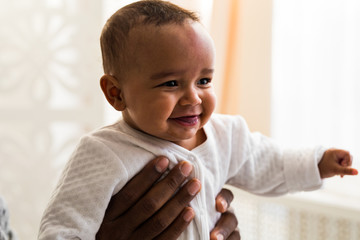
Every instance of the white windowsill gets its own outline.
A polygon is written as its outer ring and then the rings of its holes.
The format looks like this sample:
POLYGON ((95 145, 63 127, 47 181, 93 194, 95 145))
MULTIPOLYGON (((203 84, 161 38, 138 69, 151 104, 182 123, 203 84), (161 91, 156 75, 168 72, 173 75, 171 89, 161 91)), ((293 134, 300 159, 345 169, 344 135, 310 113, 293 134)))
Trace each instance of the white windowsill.
POLYGON ((277 197, 267 197, 257 196, 230 186, 225 186, 231 190, 232 190, 239 204, 241 204, 241 199, 245 197, 249 200, 249 198, 259 203, 271 203, 283 205, 293 208, 308 211, 339 217, 344 217, 353 219, 360 222, 360 196, 351 196, 343 194, 338 194, 326 189, 321 189, 316 191, 295 193, 277 197))

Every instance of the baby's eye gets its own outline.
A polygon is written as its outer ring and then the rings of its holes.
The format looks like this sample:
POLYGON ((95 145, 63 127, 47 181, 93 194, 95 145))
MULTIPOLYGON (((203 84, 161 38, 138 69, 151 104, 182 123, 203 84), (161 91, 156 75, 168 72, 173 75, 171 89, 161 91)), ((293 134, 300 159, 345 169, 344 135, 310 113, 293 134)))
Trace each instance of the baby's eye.
POLYGON ((207 78, 203 78, 199 80, 198 83, 198 84, 202 85, 206 85, 210 83, 211 81, 211 79, 207 78))
POLYGON ((173 80, 172 81, 168 81, 164 83, 159 85, 159 86, 172 87, 178 86, 178 85, 177 81, 173 80))

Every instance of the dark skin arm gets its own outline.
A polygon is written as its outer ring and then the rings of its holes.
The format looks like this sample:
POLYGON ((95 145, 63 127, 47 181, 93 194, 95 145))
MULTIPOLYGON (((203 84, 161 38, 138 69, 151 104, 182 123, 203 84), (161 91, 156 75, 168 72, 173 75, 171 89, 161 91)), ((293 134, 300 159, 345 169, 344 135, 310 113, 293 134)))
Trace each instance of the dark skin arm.
MULTIPOLYGON (((105 214, 103 222, 96 236, 96 240, 123 239, 164 239, 168 240, 177 239, 193 219, 195 215, 194 210, 188 205, 191 201, 201 189, 201 184, 199 180, 195 178, 191 179, 182 187, 180 187, 190 174, 193 166, 186 162, 182 162, 176 165, 161 181, 157 182, 167 169, 168 165, 168 160, 163 157, 159 157, 151 161, 118 192, 111 200, 105 214)), ((220 233, 225 237, 222 239, 240 239, 239 232, 235 230, 237 223, 236 217, 233 213, 227 212, 227 208, 232 200, 232 193, 228 190, 223 190, 217 197, 218 212, 224 212, 213 231, 211 239, 215 239, 216 234, 220 233), (227 204, 221 206, 221 202, 227 204)))

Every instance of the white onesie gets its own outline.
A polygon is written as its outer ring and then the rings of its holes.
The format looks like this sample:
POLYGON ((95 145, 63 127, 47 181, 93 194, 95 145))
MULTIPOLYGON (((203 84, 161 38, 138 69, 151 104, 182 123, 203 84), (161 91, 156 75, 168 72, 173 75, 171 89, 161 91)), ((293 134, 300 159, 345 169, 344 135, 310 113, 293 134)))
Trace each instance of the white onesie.
POLYGON ((214 226, 220 215, 215 209, 215 197, 226 183, 258 195, 274 196, 296 191, 314 190, 320 187, 322 183, 317 166, 324 152, 323 148, 306 149, 298 150, 282 149, 272 140, 258 133, 251 133, 242 117, 214 114, 204 128, 207 138, 204 143, 190 151, 183 148, 171 142, 160 139, 133 129, 122 120, 113 125, 102 128, 83 137, 65 168, 62 176, 42 218, 39 235, 39 239, 74 239, 93 240, 102 222, 106 208, 112 196, 118 192, 125 184, 151 160, 156 156, 163 155, 170 159, 170 168, 174 166, 180 161, 185 160, 191 162, 194 168, 192 175, 201 181, 202 187, 200 192, 190 204, 195 212, 195 218, 179 239, 209 239, 209 233, 214 226))

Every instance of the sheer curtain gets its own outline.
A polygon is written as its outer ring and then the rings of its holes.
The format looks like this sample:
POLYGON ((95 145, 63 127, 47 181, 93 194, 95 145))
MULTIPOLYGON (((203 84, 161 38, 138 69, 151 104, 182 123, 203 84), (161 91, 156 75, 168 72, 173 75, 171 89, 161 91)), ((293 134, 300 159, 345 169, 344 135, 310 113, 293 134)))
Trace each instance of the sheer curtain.
POLYGON ((101 125, 103 120, 103 105, 98 80, 101 75, 101 60, 99 44, 99 35, 101 28, 101 0, 16 0, 10 1, 0 0, 0 137, 0 195, 7 201, 10 211, 10 224, 20 239, 36 239, 41 216, 53 190, 59 174, 81 135, 101 125))
MULTIPOLYGON (((322 144, 328 147, 338 147, 350 150, 354 158, 354 165, 360 168, 360 143, 359 139, 360 131, 360 37, 360 1, 356 0, 319 0, 315 1, 305 0, 301 1, 289 0, 274 0, 273 37, 272 109, 272 136, 285 144, 290 143, 295 146, 306 146, 316 144, 322 144)), ((360 177, 346 177, 342 179, 336 178, 326 181, 323 194, 317 196, 327 201, 331 199, 339 204, 346 205, 353 200, 356 207, 360 196, 360 192, 356 190, 360 182, 360 177)))

